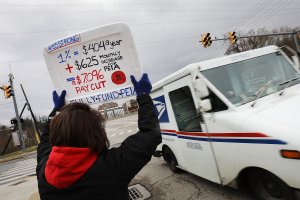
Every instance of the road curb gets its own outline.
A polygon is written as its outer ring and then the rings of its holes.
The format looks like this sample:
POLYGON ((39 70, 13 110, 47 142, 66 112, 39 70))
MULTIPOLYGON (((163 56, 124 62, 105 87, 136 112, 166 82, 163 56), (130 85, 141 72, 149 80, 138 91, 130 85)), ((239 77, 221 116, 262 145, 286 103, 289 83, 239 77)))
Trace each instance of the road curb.
POLYGON ((1 159, 0 158, 0 163, 2 163, 14 160, 23 158, 28 155, 35 153, 35 151, 31 152, 25 153, 18 155, 9 157, 1 159))

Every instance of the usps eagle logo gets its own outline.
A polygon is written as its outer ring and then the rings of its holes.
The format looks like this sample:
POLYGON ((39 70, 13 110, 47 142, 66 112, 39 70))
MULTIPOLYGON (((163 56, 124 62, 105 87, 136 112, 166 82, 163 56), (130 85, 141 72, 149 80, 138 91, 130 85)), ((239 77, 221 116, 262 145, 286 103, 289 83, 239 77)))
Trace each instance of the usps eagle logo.
POLYGON ((169 122, 169 120, 167 110, 165 103, 165 99, 164 96, 160 96, 158 97, 153 99, 153 102, 156 108, 157 109, 159 122, 169 122))

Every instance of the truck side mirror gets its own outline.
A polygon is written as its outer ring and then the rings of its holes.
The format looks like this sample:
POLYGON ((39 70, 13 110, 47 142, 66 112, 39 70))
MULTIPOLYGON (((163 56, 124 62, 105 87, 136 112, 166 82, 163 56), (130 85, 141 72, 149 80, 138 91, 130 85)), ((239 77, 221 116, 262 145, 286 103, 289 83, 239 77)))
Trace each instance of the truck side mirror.
POLYGON ((292 56, 292 59, 295 64, 298 70, 299 68, 300 70, 300 65, 298 56, 292 56))
POLYGON ((198 98, 202 99, 208 96, 209 96, 209 92, 207 87, 205 83, 202 79, 198 78, 194 80, 194 85, 196 93, 198 97, 198 98))
POLYGON ((285 48, 286 49, 293 54, 291 57, 293 62, 295 66, 298 70, 300 69, 299 58, 299 52, 297 52, 293 49, 290 47, 286 45, 283 46, 279 48, 281 48, 281 49, 285 48))
POLYGON ((211 102, 210 99, 203 99, 205 100, 201 100, 200 107, 201 111, 206 112, 211 110, 212 108, 211 102))

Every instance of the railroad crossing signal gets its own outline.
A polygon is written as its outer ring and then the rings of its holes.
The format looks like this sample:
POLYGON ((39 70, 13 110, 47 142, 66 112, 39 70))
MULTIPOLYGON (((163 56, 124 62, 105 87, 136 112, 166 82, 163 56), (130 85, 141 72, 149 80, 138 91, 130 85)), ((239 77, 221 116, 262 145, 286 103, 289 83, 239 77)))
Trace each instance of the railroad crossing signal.
POLYGON ((232 45, 236 44, 237 40, 237 38, 235 34, 235 32, 230 32, 228 33, 229 37, 230 40, 232 45))
POLYGON ((201 41, 203 45, 205 48, 210 46, 212 42, 211 40, 210 33, 206 33, 202 35, 201 41))
POLYGON ((7 99, 11 97, 12 95, 13 97, 13 93, 10 85, 8 86, 3 86, 4 94, 5 98, 7 99))

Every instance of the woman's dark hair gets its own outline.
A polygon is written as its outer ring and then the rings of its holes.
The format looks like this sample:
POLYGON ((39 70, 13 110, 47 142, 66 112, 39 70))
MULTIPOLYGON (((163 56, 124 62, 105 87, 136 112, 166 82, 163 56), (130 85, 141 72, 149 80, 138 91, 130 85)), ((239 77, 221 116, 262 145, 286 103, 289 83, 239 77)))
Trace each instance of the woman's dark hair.
POLYGON ((109 147, 109 141, 105 129, 105 121, 101 114, 95 110, 91 109, 88 105, 81 103, 72 103, 63 107, 60 113, 53 118, 50 125, 50 141, 53 146, 60 146, 77 147, 82 148, 87 147, 91 148, 94 152, 100 153, 109 147))

